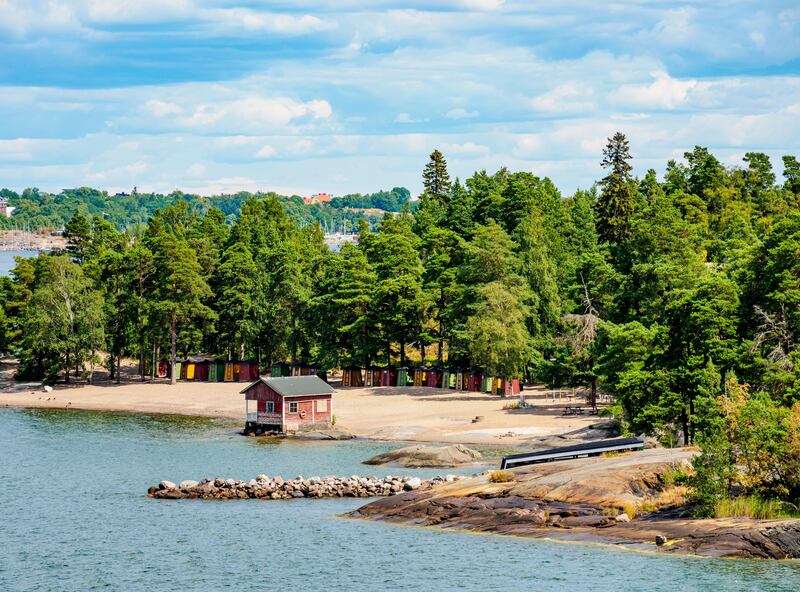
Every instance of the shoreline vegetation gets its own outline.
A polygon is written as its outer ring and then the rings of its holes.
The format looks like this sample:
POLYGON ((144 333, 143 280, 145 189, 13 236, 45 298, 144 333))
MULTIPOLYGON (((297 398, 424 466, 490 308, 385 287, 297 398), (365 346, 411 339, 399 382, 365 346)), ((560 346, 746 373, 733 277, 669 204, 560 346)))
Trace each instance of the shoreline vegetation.
MULTIPOLYGON (((637 178, 628 139, 616 132, 602 151, 603 178, 593 186, 564 197, 550 180, 525 171, 478 171, 468 178, 451 180, 443 153, 433 150, 422 174, 424 191, 411 207, 406 194, 400 211, 387 213, 373 226, 361 219, 357 241, 331 253, 325 246, 323 229, 275 194, 239 194, 236 214, 178 195, 121 226, 75 207, 65 225, 66 248, 19 261, 10 278, 0 278, 0 352, 19 359, 16 378, 59 385, 52 395, 3 393, 3 400, 57 407, 124 407, 240 417, 239 387, 178 382, 175 361, 194 355, 257 361, 262 369, 280 361, 314 364, 322 371, 351 367, 421 365, 482 370, 484 376, 586 391, 590 404, 611 400, 604 411, 623 435, 643 435, 668 448, 698 447, 690 472, 681 477, 689 505, 698 518, 733 512, 762 515, 800 504, 800 270, 800 163, 794 155, 783 156, 783 178, 779 181, 766 154, 747 151, 738 166, 725 166, 707 148, 696 146, 668 164, 662 178, 652 169, 637 178), (172 384, 120 385, 124 360, 134 359, 142 382, 154 374, 157 361, 169 360, 172 384), (110 381, 94 381, 97 369, 106 368, 110 381)), ((342 389, 335 414, 356 434, 390 440, 543 445, 568 432, 598 433, 593 417, 568 417, 536 390, 525 408, 493 395, 417 387, 390 393, 377 389, 342 389)), ((55 202, 93 198, 79 190, 55 202)), ((126 204, 101 195, 103 207, 126 204)))

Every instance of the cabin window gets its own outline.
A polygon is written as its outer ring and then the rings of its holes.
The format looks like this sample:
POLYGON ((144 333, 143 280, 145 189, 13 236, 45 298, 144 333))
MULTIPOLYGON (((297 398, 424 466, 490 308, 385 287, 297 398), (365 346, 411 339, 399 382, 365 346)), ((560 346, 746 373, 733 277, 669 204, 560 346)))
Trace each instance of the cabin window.
POLYGON ((317 412, 319 412, 324 413, 328 411, 328 401, 326 400, 318 400, 317 403, 317 412))
POLYGON ((270 413, 274 413, 274 403, 275 402, 269 401, 267 403, 267 412, 270 413))
POLYGON ((298 411, 298 403, 296 402, 290 402, 289 407, 290 414, 291 413, 297 413, 298 411))

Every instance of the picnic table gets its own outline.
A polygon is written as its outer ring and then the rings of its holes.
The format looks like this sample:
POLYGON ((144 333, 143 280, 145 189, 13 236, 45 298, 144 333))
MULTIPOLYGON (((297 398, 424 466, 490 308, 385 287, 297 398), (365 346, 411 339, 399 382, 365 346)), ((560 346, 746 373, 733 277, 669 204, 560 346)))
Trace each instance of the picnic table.
POLYGON ((582 407, 578 406, 566 406, 561 414, 565 416, 574 415, 582 415, 583 411, 582 407))

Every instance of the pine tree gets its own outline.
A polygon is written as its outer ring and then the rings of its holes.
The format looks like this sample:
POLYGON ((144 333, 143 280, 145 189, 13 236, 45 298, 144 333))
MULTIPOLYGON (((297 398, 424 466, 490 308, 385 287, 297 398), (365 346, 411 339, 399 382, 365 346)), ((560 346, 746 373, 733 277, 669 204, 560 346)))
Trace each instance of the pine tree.
POLYGON ((630 236, 630 219, 635 209, 636 193, 632 184, 629 145, 628 141, 624 134, 617 132, 609 141, 603 152, 604 158, 600 164, 609 171, 600 183, 602 187, 601 195, 595 205, 597 230, 601 241, 618 245, 630 236))
POLYGON ((784 168, 783 175, 785 179, 784 188, 795 194, 800 194, 800 163, 795 156, 786 155, 782 157, 784 168))
POLYGON ((64 228, 64 237, 67 242, 67 246, 66 250, 73 258, 76 262, 81 263, 88 257, 91 240, 91 227, 87 218, 79 212, 75 212, 66 224, 64 228))
POLYGON ((437 149, 431 153, 429 162, 425 166, 422 177, 425 190, 431 198, 443 205, 447 205, 449 201, 451 185, 447 168, 447 164, 445 159, 441 152, 437 149))
POLYGON ((179 330, 191 335, 202 320, 214 320, 215 313, 205 304, 205 300, 212 295, 211 290, 203 276, 203 271, 195 253, 186 240, 172 234, 164 233, 153 244, 157 274, 155 279, 154 308, 168 325, 170 338, 171 384, 176 383, 175 366, 177 357, 178 335, 179 330))

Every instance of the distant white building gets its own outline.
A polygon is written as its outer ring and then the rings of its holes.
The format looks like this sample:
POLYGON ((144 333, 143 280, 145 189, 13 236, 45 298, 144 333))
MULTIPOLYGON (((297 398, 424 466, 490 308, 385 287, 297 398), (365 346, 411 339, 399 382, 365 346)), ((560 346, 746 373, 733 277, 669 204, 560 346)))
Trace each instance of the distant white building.
POLYGON ((8 217, 10 218, 15 208, 8 205, 6 198, 0 198, 0 216, 8 217))

